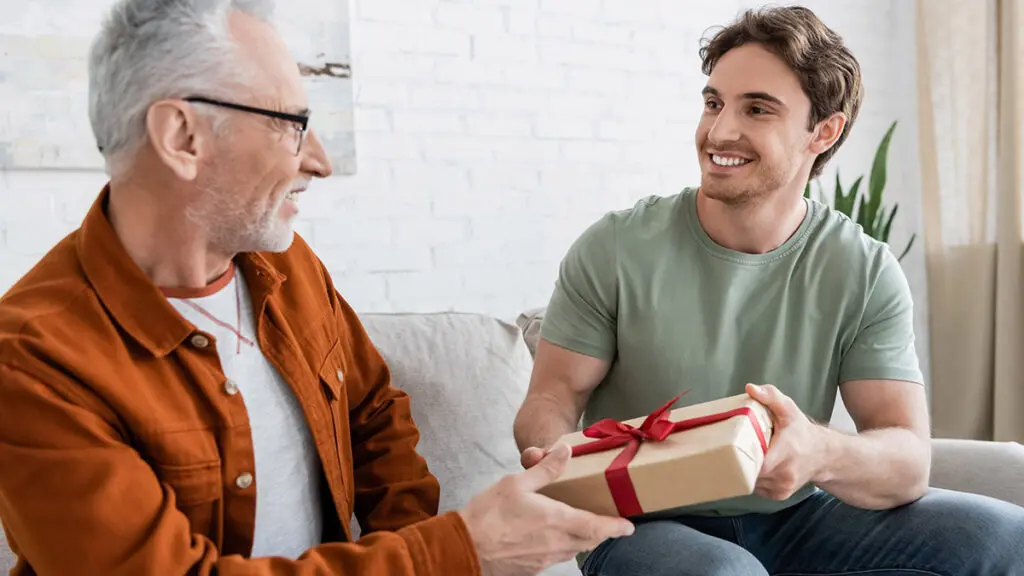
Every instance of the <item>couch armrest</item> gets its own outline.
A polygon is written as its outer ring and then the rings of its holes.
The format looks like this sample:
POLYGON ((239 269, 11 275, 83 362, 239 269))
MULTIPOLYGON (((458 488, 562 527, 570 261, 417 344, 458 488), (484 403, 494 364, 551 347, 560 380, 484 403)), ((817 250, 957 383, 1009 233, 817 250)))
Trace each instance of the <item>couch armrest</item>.
POLYGON ((989 496, 1024 506, 1024 446, 1014 442, 991 442, 971 440, 932 439, 933 454, 930 486, 989 496))

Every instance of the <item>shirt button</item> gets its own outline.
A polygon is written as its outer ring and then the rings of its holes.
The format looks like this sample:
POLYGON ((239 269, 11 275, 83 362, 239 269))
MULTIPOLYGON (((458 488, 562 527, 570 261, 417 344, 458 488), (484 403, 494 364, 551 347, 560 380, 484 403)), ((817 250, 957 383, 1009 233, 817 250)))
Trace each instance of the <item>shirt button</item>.
POLYGON ((234 395, 238 393, 239 389, 236 383, 233 380, 229 379, 224 383, 224 390, 226 394, 230 395, 234 395))
POLYGON ((235 482, 237 487, 244 490, 250 487, 253 481, 253 476, 249 473, 242 473, 236 478, 235 482))
POLYGON ((196 348, 202 349, 207 347, 210 343, 209 338, 202 334, 197 333, 192 336, 190 340, 191 344, 196 348))

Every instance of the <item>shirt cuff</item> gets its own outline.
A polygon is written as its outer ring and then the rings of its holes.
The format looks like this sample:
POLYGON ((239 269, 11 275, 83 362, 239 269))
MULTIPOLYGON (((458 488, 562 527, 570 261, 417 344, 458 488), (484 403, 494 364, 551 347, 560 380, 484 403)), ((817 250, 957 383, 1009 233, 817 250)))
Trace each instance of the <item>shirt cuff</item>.
POLYGON ((413 559, 417 567, 417 574, 436 576, 448 576, 454 574, 473 576, 478 576, 482 573, 475 546, 461 515, 453 511, 414 524, 398 531, 406 541, 413 559))

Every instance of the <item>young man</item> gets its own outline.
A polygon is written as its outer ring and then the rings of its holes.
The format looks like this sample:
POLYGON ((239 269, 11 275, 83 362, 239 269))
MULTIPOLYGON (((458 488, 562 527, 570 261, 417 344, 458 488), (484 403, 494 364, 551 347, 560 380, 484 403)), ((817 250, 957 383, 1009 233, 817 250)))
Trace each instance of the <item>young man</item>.
POLYGON ((529 468, 559 436, 603 418, 624 419, 645 415, 687 388, 684 402, 695 403, 746 392, 768 406, 777 427, 753 495, 638 518, 636 535, 603 543, 583 563, 584 574, 644 575, 885 574, 1024 574, 1024 508, 982 497, 928 489, 930 457, 928 408, 914 343, 911 294, 898 262, 884 245, 867 237, 846 217, 802 196, 805 183, 819 173, 848 135, 862 100, 859 66, 839 37, 805 8, 789 7, 752 11, 711 37, 700 51, 707 80, 695 145, 703 176, 699 187, 668 197, 652 197, 599 219, 576 241, 565 258, 543 323, 530 390, 517 418, 515 436, 529 468), (829 420, 838 391, 857 425, 858 434, 846 435, 818 424, 829 420))
POLYGON ((79 229, 61 241, 0 300, 0 519, 19 562, 12 574, 165 575, 175 574, 496 575, 531 574, 633 528, 629 522, 574 510, 535 493, 559 474, 570 454, 564 446, 534 470, 510 476, 474 498, 465 509, 438 515, 439 486, 415 448, 418 438, 406 395, 390 385, 388 369, 316 256, 291 228, 309 181, 332 174, 323 146, 307 125, 306 96, 295 63, 268 21, 271 2, 256 0, 122 0, 112 11, 90 57, 91 120, 112 176, 79 229), (354 542, 348 525, 354 514, 363 536, 354 542))

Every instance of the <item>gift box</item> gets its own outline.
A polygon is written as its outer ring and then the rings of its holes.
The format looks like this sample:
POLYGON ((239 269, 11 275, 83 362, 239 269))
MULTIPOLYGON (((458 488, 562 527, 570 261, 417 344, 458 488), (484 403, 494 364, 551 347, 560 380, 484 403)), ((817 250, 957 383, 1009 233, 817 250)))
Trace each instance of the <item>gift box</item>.
POLYGON ((577 508, 605 515, 629 517, 751 494, 770 442, 773 428, 769 412, 763 405, 746 394, 734 396, 671 410, 679 396, 648 416, 625 421, 603 420, 581 431, 563 436, 560 441, 573 447, 573 455, 561 477, 541 490, 542 494, 577 508))

